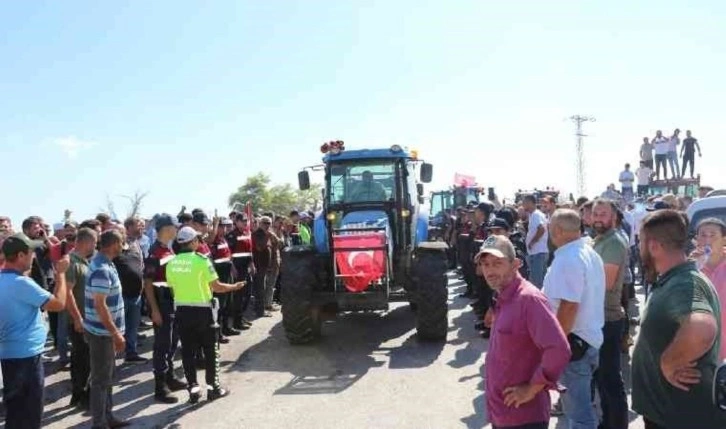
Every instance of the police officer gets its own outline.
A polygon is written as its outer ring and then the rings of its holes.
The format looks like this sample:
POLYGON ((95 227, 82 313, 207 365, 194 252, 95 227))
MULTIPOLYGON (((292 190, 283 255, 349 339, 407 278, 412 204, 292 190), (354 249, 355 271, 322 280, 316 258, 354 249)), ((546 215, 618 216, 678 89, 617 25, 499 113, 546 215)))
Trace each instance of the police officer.
POLYGON ((153 366, 155 381, 155 400, 165 403, 175 403, 179 400, 170 392, 186 389, 186 383, 175 378, 173 368, 173 361, 179 340, 175 319, 174 302, 172 292, 169 288, 166 279, 165 265, 174 257, 174 253, 169 246, 176 236, 177 224, 170 214, 160 214, 156 220, 155 227, 157 233, 156 240, 151 247, 144 266, 144 286, 146 298, 151 311, 151 317, 154 324, 153 366))
POLYGON ((182 227, 178 232, 176 240, 180 247, 180 253, 167 263, 165 269, 169 288, 173 291, 176 310, 176 321, 179 327, 182 346, 182 360, 189 391, 191 404, 198 402, 201 396, 201 390, 197 382, 195 359, 195 352, 201 347, 204 352, 207 392, 207 400, 213 400, 227 395, 229 391, 221 387, 219 379, 219 351, 217 337, 216 313, 218 309, 218 303, 212 296, 212 290, 216 293, 226 293, 242 289, 245 285, 245 281, 233 284, 221 283, 210 258, 196 252, 202 239, 199 233, 192 227, 182 227))
MULTIPOLYGON (((233 283, 233 276, 232 253, 225 236, 231 232, 233 228, 233 223, 231 219, 227 218, 222 218, 211 243, 211 257, 213 261, 215 269, 220 280, 225 283, 233 283)), ((232 297, 226 293, 216 294, 213 295, 219 300, 219 310, 217 322, 220 326, 220 343, 225 344, 229 342, 228 336, 235 336, 240 334, 239 330, 234 329, 230 326, 229 313, 228 314, 229 306, 228 302, 232 297)))
MULTIPOLYGON (((225 237, 232 250, 232 259, 236 281, 247 281, 249 276, 253 274, 255 269, 252 258, 252 244, 251 229, 249 223, 250 221, 245 213, 236 213, 234 216, 234 229, 229 233, 225 237)), ((228 314, 232 317, 234 329, 243 330, 249 329, 251 322, 243 317, 244 313, 250 304, 252 288, 245 288, 234 293, 228 303, 228 314)))
POLYGON ((491 298, 491 290, 486 283, 482 275, 477 275, 475 266, 473 260, 474 256, 479 253, 482 243, 489 237, 489 229, 488 231, 489 220, 494 209, 493 203, 488 202, 481 202, 476 207, 474 211, 474 238, 469 249, 469 253, 468 260, 471 265, 472 279, 474 293, 478 300, 472 304, 475 313, 482 316, 490 306, 491 298))

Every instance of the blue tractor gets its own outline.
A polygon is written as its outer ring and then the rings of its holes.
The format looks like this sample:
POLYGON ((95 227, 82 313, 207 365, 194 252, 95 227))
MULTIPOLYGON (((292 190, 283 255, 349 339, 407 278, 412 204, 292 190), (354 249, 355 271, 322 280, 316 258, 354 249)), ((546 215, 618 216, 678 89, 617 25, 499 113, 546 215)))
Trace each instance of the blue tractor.
POLYGON ((287 337, 292 344, 307 344, 321 335, 321 321, 341 312, 388 310, 391 302, 409 302, 415 313, 418 338, 424 340, 442 341, 446 339, 448 328, 446 243, 427 241, 429 212, 423 201, 423 183, 430 183, 432 176, 432 165, 419 160, 416 152, 407 150, 397 145, 384 149, 346 150, 342 141, 323 144, 323 164, 306 168, 298 174, 299 187, 303 190, 310 188, 309 170, 324 171, 323 209, 314 218, 312 243, 292 246, 283 251, 281 283, 283 324, 287 337))

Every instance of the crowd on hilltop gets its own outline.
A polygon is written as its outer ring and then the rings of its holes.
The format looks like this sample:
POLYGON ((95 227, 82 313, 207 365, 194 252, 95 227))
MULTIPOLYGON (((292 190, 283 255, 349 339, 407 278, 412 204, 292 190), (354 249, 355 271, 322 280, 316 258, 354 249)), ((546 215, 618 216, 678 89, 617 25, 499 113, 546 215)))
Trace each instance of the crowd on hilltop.
POLYGON ((148 339, 139 331, 153 327, 153 349, 150 369, 154 375, 154 399, 171 405, 179 400, 172 392, 187 389, 190 403, 199 402, 203 392, 195 374, 198 367, 206 369, 206 399, 213 400, 229 394, 219 379, 219 346, 252 327, 254 320, 279 311, 281 252, 287 246, 312 243, 312 213, 294 210, 284 216, 265 211, 253 216, 251 209, 230 212, 227 217, 209 216, 200 208, 187 213, 184 208, 177 216, 162 213, 145 220, 135 216, 119 221, 104 213, 80 222, 69 219, 53 226, 38 216, 30 216, 16 229, 8 217, 0 216, 0 360, 2 364, 3 402, 7 428, 40 428, 43 418, 44 362, 53 361, 60 369, 70 369, 71 406, 91 411, 93 428, 120 428, 130 424, 114 417, 112 402, 116 353, 122 355, 126 364, 146 365, 150 362, 139 353, 139 342, 148 339), (185 380, 179 379, 174 370, 174 357, 180 344, 185 380), (52 338, 52 351, 45 348, 48 332, 52 338))

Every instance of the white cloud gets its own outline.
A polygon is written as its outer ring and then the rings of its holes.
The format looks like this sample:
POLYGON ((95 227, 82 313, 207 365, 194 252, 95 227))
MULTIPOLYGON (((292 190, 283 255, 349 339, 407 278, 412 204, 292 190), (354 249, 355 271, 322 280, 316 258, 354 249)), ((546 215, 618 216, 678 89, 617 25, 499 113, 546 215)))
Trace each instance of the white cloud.
POLYGON ((96 146, 97 143, 93 141, 79 139, 75 136, 68 136, 52 139, 52 143, 63 151, 69 159, 76 159, 81 152, 96 146))

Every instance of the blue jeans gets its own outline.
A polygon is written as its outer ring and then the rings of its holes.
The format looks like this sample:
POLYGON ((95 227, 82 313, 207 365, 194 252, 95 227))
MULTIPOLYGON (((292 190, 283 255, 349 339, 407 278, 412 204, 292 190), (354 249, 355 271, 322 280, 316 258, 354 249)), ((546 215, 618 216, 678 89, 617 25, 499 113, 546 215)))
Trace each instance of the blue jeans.
POLYGON ((539 253, 535 254, 531 254, 527 256, 530 274, 529 281, 533 284, 540 289, 542 288, 547 266, 548 253, 539 253))
POLYGON ((680 171, 678 159, 678 153, 676 152, 668 152, 668 160, 672 174, 673 178, 680 177, 680 171))
POLYGON ((141 308, 142 302, 140 296, 132 298, 124 297, 125 327, 125 333, 124 335, 126 343, 125 358, 138 356, 137 347, 138 332, 141 316, 141 308))
POLYGON ((599 353, 600 357, 599 366, 595 376, 601 401, 603 416, 603 427, 607 429, 628 429, 628 403, 622 376, 621 359, 621 343, 623 336, 623 331, 626 319, 616 321, 605 322, 603 329, 604 341, 599 353))
POLYGON ((14 429, 18 428, 29 429, 41 428, 41 424, 44 404, 44 369, 42 361, 42 353, 33 357, 17 359, 4 359, 0 361, 3 375, 3 399, 6 411, 5 424, 7 429, 14 429))
POLYGON ((567 429, 595 429, 598 425, 598 421, 591 400, 591 390, 593 375, 598 366, 599 356, 599 350, 591 347, 585 353, 585 354, 580 360, 569 363, 560 379, 561 383, 568 389, 562 397, 562 403, 564 414, 567 419, 567 429))
POLYGON ((67 311, 58 312, 58 318, 56 332, 56 346, 61 361, 68 361, 70 349, 69 344, 69 315, 67 311))

